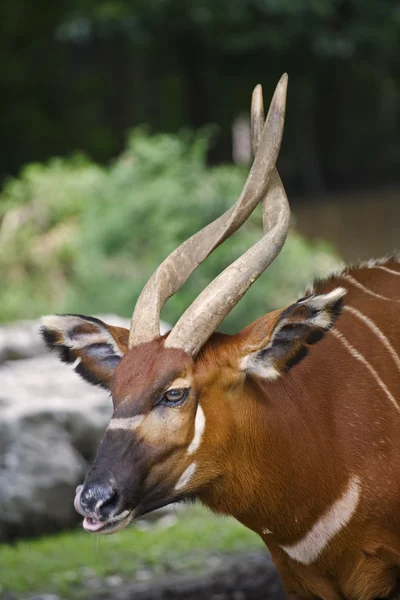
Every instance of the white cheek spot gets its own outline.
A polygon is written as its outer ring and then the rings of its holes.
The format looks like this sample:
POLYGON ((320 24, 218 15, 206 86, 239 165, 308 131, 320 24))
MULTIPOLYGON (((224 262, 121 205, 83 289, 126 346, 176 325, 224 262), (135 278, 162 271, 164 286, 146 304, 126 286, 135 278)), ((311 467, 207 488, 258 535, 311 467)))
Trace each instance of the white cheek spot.
POLYGON ((137 415, 137 416, 125 418, 112 418, 106 430, 133 430, 137 428, 141 424, 144 419, 144 415, 137 415))
POLYGON ((196 470, 196 464, 197 463, 193 462, 187 468, 180 477, 176 485, 175 486, 175 491, 178 491, 187 486, 189 482, 194 474, 196 470))
POLYGON ((270 529, 266 528, 265 527, 262 531, 262 534, 265 535, 272 534, 272 531, 270 529))
POLYGON ((202 408, 199 403, 197 410, 195 420, 194 437, 188 448, 188 454, 192 454, 199 448, 205 428, 205 421, 206 423, 204 412, 202 408))
POLYGON ((308 565, 315 561, 330 541, 337 534, 347 525, 354 514, 358 505, 360 497, 360 480, 357 476, 353 476, 350 480, 346 490, 339 499, 335 501, 321 517, 317 521, 306 535, 298 542, 292 545, 280 547, 293 559, 303 564, 308 565))

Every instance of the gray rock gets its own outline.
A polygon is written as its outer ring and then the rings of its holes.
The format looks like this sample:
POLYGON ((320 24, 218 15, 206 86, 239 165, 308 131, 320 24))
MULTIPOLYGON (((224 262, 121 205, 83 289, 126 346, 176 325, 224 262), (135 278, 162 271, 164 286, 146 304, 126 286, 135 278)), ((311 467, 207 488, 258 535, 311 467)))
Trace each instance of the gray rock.
POLYGON ((45 347, 40 337, 37 332, 37 321, 23 321, 0 327, 0 364, 8 360, 16 360, 36 356, 45 353, 45 347))
MULTIPOLYGON (((76 487, 82 480, 85 472, 94 457, 97 445, 111 415, 112 406, 108 393, 85 382, 74 372, 71 366, 61 363, 56 356, 46 351, 38 332, 38 323, 27 322, 0 328, 0 541, 40 534, 76 526, 79 519, 72 506, 76 487), (12 359, 2 363, 5 357, 12 359)), ((128 321, 108 315, 103 319, 113 324, 129 326, 128 321)))
MULTIPOLYGON (((286 600, 280 580, 269 555, 265 552, 254 552, 227 556, 221 555, 218 566, 204 569, 197 573, 176 573, 157 576, 151 571, 144 571, 144 576, 136 573, 136 581, 125 581, 113 589, 112 594, 113 600, 244 600, 286 600)), ((104 584, 101 589, 88 592, 87 597, 91 600, 108 600, 110 596, 110 589, 104 584)))
POLYGON ((14 361, 0 368, 0 390, 1 395, 0 418, 0 540, 8 540, 16 537, 36 535, 73 526, 79 521, 73 507, 74 489, 81 482, 88 464, 93 458, 98 441, 108 421, 111 411, 110 401, 107 393, 85 383, 68 367, 59 362, 56 357, 43 355, 36 358, 14 361))
POLYGON ((41 594, 43 595, 39 595, 31 596, 25 600, 61 600, 59 596, 52 594, 41 594))
POLYGON ((57 596, 54 594, 42 594, 39 596, 28 596, 30 597, 26 599, 28 600, 61 600, 60 597, 61 596, 57 596))

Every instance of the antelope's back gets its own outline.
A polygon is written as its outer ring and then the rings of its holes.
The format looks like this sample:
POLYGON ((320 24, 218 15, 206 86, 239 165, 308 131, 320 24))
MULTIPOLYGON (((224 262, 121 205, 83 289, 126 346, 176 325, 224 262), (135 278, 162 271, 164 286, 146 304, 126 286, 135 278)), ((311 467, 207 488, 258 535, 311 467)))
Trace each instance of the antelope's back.
POLYGON ((400 302, 400 257, 392 257, 348 268, 324 281, 316 284, 314 292, 326 292, 338 286, 346 288, 343 311, 335 327, 328 334, 325 341, 313 349, 316 370, 330 369, 319 377, 324 380, 323 389, 327 397, 331 399, 333 425, 342 457, 349 470, 360 476, 370 496, 370 504, 386 518, 396 510, 398 517, 391 525, 400 537, 400 302))
POLYGON ((325 281, 318 283, 315 287, 316 293, 324 292, 339 286, 345 288, 347 292, 345 297, 344 310, 334 334, 340 332, 342 336, 342 342, 353 357, 361 361, 361 354, 365 359, 371 368, 377 371, 386 385, 400 385, 400 257, 393 257, 368 262, 355 267, 349 267, 325 281), (358 351, 360 356, 355 356, 358 351))

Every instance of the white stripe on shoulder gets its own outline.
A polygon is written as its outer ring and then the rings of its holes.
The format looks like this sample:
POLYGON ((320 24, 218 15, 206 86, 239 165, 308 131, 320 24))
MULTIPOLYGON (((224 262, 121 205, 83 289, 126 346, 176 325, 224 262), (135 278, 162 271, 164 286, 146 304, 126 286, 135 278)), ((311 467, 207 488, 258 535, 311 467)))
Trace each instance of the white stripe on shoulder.
POLYGON ((132 430, 137 428, 142 422, 144 418, 144 415, 137 415, 133 417, 121 418, 112 418, 106 430, 132 430))
POLYGON ((391 274, 395 275, 400 276, 400 272, 389 268, 384 266, 377 266, 376 268, 383 270, 391 274))
POLYGON ((370 364, 364 356, 354 348, 342 334, 336 329, 333 329, 329 332, 333 335, 343 344, 351 355, 364 365, 375 379, 380 388, 382 389, 390 401, 396 409, 396 410, 400 412, 400 407, 396 400, 391 393, 374 368, 370 364))
POLYGON ((399 300, 392 298, 387 297, 377 293, 371 290, 362 284, 350 275, 348 274, 343 274, 341 278, 345 279, 355 286, 357 287, 366 293, 374 297, 384 300, 395 302, 399 302, 399 300))
POLYGON ((281 547, 291 558, 303 564, 308 565, 314 562, 323 551, 333 537, 337 535, 350 521, 355 512, 359 502, 360 496, 360 481, 357 476, 353 476, 349 481, 347 488, 340 498, 336 500, 322 516, 317 521, 310 530, 300 541, 295 544, 281 547))
POLYGON ((350 312, 366 324, 369 328, 380 340, 384 345, 392 357, 398 369, 400 370, 400 360, 398 355, 389 340, 384 334, 376 325, 372 320, 357 309, 349 305, 345 305, 343 309, 350 312))

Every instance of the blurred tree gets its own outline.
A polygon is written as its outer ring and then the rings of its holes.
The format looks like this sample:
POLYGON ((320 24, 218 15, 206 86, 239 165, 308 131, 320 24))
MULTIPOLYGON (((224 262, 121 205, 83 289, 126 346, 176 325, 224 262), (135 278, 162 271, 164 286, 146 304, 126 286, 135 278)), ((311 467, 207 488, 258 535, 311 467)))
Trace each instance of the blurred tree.
POLYGON ((1 79, 6 92, 0 97, 0 122, 6 142, 0 150, 2 170, 14 172, 25 161, 81 147, 97 159, 106 160, 122 148, 126 128, 147 121, 155 130, 174 131, 186 124, 197 127, 209 122, 220 125, 222 133, 212 153, 213 161, 230 158, 230 127, 234 117, 247 109, 252 87, 261 79, 269 95, 282 71, 290 73, 288 118, 281 164, 284 179, 301 191, 318 192, 325 186, 333 187, 351 183, 365 183, 398 176, 400 160, 400 7, 395 0, 84 0, 63 0, 55 4, 40 0, 32 6, 25 0, 5 0, 0 7, 0 49, 2 60, 1 79))

